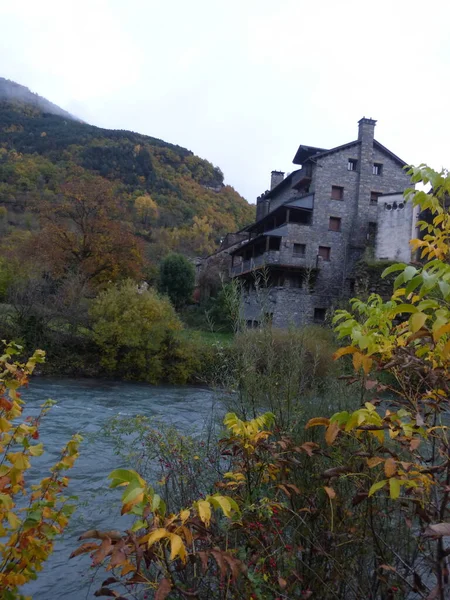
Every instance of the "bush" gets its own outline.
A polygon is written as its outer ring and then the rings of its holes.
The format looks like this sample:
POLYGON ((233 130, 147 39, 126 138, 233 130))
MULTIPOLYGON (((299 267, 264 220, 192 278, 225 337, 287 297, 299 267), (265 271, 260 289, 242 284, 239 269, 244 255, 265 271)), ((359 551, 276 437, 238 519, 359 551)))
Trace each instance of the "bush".
POLYGON ((180 330, 182 326, 169 300, 160 296, 152 289, 139 289, 131 280, 110 287, 99 295, 93 302, 90 313, 93 323, 93 338, 99 348, 101 355, 101 363, 107 373, 130 379, 136 379, 156 383, 162 379, 164 370, 163 356, 171 335, 180 330))
POLYGON ((44 562, 52 552, 55 537, 63 532, 75 507, 67 503, 67 499, 63 494, 69 480, 63 472, 72 467, 78 455, 78 447, 82 437, 76 435, 67 443, 55 465, 50 470, 50 475, 34 485, 28 484, 32 459, 44 453, 43 443, 39 442, 39 425, 53 402, 47 401, 37 417, 22 419, 24 403, 18 390, 26 384, 36 365, 44 361, 44 352, 38 351, 25 363, 14 362, 13 357, 24 350, 19 346, 12 344, 6 346, 0 359, 0 576, 0 597, 9 600, 22 597, 17 589, 27 582, 36 578, 44 562))

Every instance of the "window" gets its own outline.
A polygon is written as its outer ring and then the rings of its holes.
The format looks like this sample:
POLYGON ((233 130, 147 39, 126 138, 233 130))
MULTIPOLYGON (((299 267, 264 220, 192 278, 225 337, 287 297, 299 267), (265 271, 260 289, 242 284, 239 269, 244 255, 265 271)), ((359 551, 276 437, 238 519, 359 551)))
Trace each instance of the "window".
POLYGON ((323 260, 329 261, 330 259, 331 249, 330 247, 320 246, 319 245, 318 254, 323 260))
POLYGON ((377 175, 378 176, 382 175, 382 169, 383 165, 380 163, 374 163, 373 166, 373 175, 377 175))
POLYGON ((319 322, 323 322, 325 319, 326 313, 326 309, 324 308, 315 308, 314 311, 314 321, 319 322))
POLYGON ((303 257, 305 256, 306 246, 305 244, 295 243, 293 245, 293 255, 299 257, 303 257))
POLYGON ((339 232, 341 229, 341 218, 335 217, 330 217, 329 220, 329 230, 332 231, 339 232))
POLYGON ((381 192, 376 192, 372 191, 370 195, 370 203, 375 205, 378 203, 378 199, 380 195, 381 197, 381 192))
POLYGON ((344 188, 339 186, 332 186, 331 194, 331 198, 335 200, 343 200, 343 198, 344 188))
POLYGON ((357 160, 355 159, 348 159, 348 171, 356 171, 357 165, 357 160))
POLYGON ((292 275, 290 279, 290 287, 293 288, 302 288, 303 286, 303 279, 302 275, 292 275))

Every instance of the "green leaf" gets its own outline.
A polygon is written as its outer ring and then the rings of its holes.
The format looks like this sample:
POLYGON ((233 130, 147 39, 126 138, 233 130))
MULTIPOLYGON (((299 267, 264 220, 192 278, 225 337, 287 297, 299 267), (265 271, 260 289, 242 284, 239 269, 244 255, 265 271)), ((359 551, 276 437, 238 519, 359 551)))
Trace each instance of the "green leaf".
POLYGON ((386 484, 388 480, 383 480, 373 484, 370 489, 368 495, 369 497, 373 495, 374 493, 383 488, 386 484))
POLYGON ((135 470, 117 469, 109 474, 108 478, 113 479, 109 487, 114 488, 124 484, 130 483, 133 481, 137 481, 143 486, 145 483, 135 470))
POLYGON ((421 284, 423 280, 422 275, 418 275, 411 279, 411 280, 406 287, 405 291, 405 295, 407 296, 412 292, 421 284))
POLYGON ((392 316, 403 313, 414 313, 418 312, 418 310, 415 306, 410 304, 403 303, 398 305, 393 309, 392 316))
POLYGON ((391 499, 395 499, 394 500, 398 498, 400 494, 400 480, 399 480, 395 478, 390 478, 389 481, 390 491, 390 495, 391 499))
POLYGON ((397 290, 404 281, 404 274, 402 271, 396 278, 394 282, 394 290, 397 290))
POLYGON ((410 321, 409 319, 410 325, 410 330, 413 334, 420 330, 425 323, 428 317, 429 316, 424 313, 420 312, 417 312, 411 316, 410 321))
POLYGON ((392 265, 384 270, 381 276, 384 278, 388 275, 392 273, 397 271, 402 270, 406 267, 406 263, 397 263, 393 265, 392 265))
POLYGON ((439 283, 439 287, 444 298, 446 300, 450 293, 450 286, 447 282, 443 281, 440 281, 439 283))
POLYGON ((417 272, 417 270, 416 268, 412 266, 409 266, 405 268, 404 273, 404 281, 407 282, 411 280, 417 272))

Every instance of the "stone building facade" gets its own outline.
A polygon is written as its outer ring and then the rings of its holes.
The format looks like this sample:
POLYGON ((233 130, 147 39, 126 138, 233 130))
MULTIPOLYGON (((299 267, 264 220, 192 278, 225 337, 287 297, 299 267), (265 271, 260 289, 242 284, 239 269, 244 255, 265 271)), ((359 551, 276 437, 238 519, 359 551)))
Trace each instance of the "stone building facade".
POLYGON ((353 294, 353 268, 368 246, 373 246, 379 240, 382 258, 394 259, 407 253, 412 223, 412 214, 409 208, 400 207, 396 198, 396 218, 391 210, 383 208, 393 193, 400 198, 404 190, 412 185, 404 169, 406 163, 373 138, 376 120, 364 118, 359 121, 358 140, 330 149, 300 145, 293 161, 299 168, 286 177, 279 171, 272 172, 271 189, 257 199, 256 222, 243 230, 248 236, 247 241, 231 252, 232 259, 231 274, 242 281, 245 290, 241 314, 249 326, 256 326, 265 318, 278 327, 323 321, 327 310, 340 298, 353 294), (398 229, 401 234, 395 243, 388 245, 387 238, 398 229), (379 224, 388 229, 388 233, 379 232, 379 224))

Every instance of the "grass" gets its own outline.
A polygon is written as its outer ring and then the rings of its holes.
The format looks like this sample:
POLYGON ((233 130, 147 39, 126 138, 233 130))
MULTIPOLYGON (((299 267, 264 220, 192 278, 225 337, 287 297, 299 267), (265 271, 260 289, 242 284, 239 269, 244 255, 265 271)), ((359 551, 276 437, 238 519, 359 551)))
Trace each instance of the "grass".
POLYGON ((224 345, 230 345, 233 341, 233 333, 214 332, 201 330, 190 328, 185 328, 180 334, 183 338, 188 339, 194 338, 204 343, 209 345, 213 345, 218 342, 224 345))

